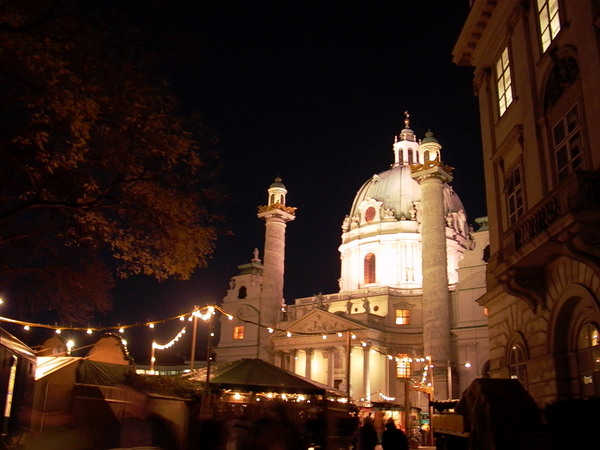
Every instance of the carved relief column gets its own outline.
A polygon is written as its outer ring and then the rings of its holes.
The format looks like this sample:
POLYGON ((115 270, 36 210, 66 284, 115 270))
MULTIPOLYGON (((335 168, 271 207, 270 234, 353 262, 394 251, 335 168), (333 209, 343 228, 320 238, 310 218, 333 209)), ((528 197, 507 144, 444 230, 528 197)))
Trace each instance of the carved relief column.
POLYGON ((363 346, 363 385, 364 397, 369 401, 371 393, 370 376, 370 345, 366 344, 368 345, 363 346))
MULTIPOLYGON (((264 220, 266 227, 264 249, 263 276, 263 287, 259 303, 259 315, 258 319, 259 331, 259 341, 265 343, 269 342, 268 334, 263 326, 274 326, 280 319, 281 310, 284 305, 283 295, 286 223, 295 220, 295 208, 286 206, 286 198, 287 190, 278 176, 268 189, 268 205, 259 207, 258 217, 264 220)), ((261 348, 258 357, 271 362, 270 354, 261 348)))
POLYGON ((310 348, 306 349, 305 348, 306 360, 306 364, 305 377, 309 379, 312 379, 312 358, 314 351, 314 349, 310 348))
POLYGON ((421 151, 429 156, 429 160, 411 167, 411 177, 421 185, 421 206, 418 216, 421 223, 422 234, 423 308, 423 341, 425 353, 431 357, 434 364, 435 393, 437 398, 448 398, 446 366, 451 358, 450 343, 450 306, 448 287, 448 264, 445 222, 444 185, 452 180, 451 169, 442 163, 440 157, 441 146, 429 131, 421 144, 421 151))

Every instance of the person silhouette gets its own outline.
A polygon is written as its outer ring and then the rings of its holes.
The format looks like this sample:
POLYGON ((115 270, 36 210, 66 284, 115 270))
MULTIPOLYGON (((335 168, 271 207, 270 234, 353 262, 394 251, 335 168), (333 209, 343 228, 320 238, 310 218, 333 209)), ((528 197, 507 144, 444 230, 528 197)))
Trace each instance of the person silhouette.
POLYGON ((393 420, 389 419, 385 425, 385 429, 382 434, 382 441, 381 443, 383 450, 409 450, 409 445, 408 440, 403 430, 397 428, 393 420))

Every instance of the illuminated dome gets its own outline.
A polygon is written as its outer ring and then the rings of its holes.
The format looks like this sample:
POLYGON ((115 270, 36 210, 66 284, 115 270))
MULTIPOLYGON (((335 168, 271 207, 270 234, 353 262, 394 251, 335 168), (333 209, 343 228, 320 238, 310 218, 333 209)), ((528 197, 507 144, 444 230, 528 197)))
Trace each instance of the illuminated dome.
MULTIPOLYGON (((410 218, 416 202, 420 202, 421 196, 421 187, 411 176, 410 165, 404 164, 395 166, 388 170, 375 175, 365 182, 356 195, 350 211, 349 217, 356 217, 360 212, 360 206, 365 200, 374 199, 382 203, 382 208, 393 214, 396 219, 410 218)), ((446 184, 444 190, 445 213, 464 211, 464 207, 460 199, 450 186, 446 184)))
MULTIPOLYGON (((409 117, 406 113, 405 126, 395 140, 393 148, 395 162, 390 169, 374 175, 361 186, 342 225, 342 242, 340 249, 342 266, 339 290, 345 291, 384 286, 404 288, 422 288, 420 220, 421 196, 421 187, 411 176, 411 166, 435 164, 441 160, 440 155, 441 146, 430 131, 419 143, 410 127, 409 117)), ((450 185, 445 184, 443 189, 446 224, 448 260, 448 277, 450 285, 457 281, 456 269, 464 251, 469 245, 469 230, 463 204, 450 185)))

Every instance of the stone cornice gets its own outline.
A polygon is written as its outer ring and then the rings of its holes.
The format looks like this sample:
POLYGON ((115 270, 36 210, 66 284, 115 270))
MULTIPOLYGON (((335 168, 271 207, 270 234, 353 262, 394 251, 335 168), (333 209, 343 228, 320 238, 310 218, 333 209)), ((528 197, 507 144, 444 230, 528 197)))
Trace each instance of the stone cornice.
POLYGON ((420 183, 427 179, 432 178, 438 178, 445 182, 450 182, 453 178, 451 174, 453 168, 445 165, 440 162, 434 165, 430 165, 418 164, 411 166, 411 177, 420 183))
POLYGON ((478 0, 472 5, 470 13, 453 50, 453 62, 460 66, 468 66, 475 65, 473 59, 473 55, 480 40, 491 19, 492 15, 496 8, 498 2, 495 0, 478 0))
POLYGON ((282 211, 286 213, 291 215, 295 215, 296 207, 290 207, 283 205, 279 203, 273 203, 275 204, 268 205, 258 206, 258 209, 259 213, 263 213, 271 211, 282 211))
POLYGON ((286 222, 291 221, 295 219, 295 212, 297 208, 293 207, 289 207, 279 204, 275 204, 267 206, 258 206, 258 217, 267 220, 273 218, 278 218, 286 222))

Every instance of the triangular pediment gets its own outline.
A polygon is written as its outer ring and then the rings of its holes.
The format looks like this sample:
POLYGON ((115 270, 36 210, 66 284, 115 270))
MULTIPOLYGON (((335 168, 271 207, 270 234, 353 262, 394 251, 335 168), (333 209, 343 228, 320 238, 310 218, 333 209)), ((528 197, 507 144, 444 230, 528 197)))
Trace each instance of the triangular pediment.
POLYGON ((285 328, 290 332, 305 333, 314 333, 316 334, 342 332, 350 330, 354 331, 367 328, 361 324, 338 315, 321 309, 315 308, 300 318, 288 324, 285 328))

